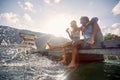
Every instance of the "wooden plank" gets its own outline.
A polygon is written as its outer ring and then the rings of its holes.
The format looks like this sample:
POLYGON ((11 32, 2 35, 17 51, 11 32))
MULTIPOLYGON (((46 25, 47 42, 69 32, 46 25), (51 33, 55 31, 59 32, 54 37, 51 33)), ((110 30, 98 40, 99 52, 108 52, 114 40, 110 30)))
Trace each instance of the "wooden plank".
POLYGON ((21 33, 19 34, 21 38, 22 37, 25 41, 26 40, 30 41, 29 40, 35 41, 36 37, 35 39, 35 35, 31 34, 27 34, 21 33))
POLYGON ((120 40, 107 40, 105 41, 104 41, 102 45, 103 45, 104 48, 120 48, 120 40))
POLYGON ((112 55, 120 55, 120 49, 119 48, 117 49, 90 49, 84 50, 86 49, 82 50, 79 50, 79 53, 86 54, 99 54, 112 55))
MULTIPOLYGON (((105 54, 110 55, 120 55, 120 40, 108 40, 104 41, 101 45, 101 47, 96 48, 98 47, 94 48, 82 48, 84 49, 79 48, 79 53, 84 54, 101 54, 105 55, 103 54, 107 55, 105 54)), ((53 53, 62 53, 62 50, 49 50, 48 53, 52 54, 53 53)), ((72 49, 71 48, 67 48, 67 50, 65 50, 69 53, 73 52, 72 51, 72 49)))
MULTIPOLYGON (((99 54, 112 55, 120 55, 120 48, 115 48, 117 49, 114 48, 112 49, 85 49, 79 50, 79 53, 84 54, 99 54)), ((53 54, 57 53, 55 54, 59 53, 62 53, 62 50, 49 50, 48 53, 53 54)), ((70 50, 68 51, 66 52, 68 53, 72 53, 72 51, 70 50)))

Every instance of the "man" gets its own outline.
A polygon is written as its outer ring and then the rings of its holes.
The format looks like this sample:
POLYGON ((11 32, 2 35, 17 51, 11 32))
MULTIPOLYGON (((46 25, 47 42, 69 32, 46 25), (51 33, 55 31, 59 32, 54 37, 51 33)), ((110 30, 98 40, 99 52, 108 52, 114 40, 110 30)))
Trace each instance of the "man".
POLYGON ((78 45, 82 45, 84 48, 89 46, 90 47, 97 47, 101 46, 101 42, 103 42, 104 38, 103 40, 103 36, 100 29, 99 25, 97 24, 97 20, 99 20, 95 18, 91 18, 94 19, 90 21, 92 22, 90 22, 88 17, 84 16, 80 18, 80 22, 82 25, 82 29, 84 37, 85 36, 84 40, 77 41, 73 43, 73 47, 72 50, 73 48, 72 53, 72 59, 69 65, 67 66, 70 68, 76 67, 76 62, 75 64, 76 60, 76 57, 78 53, 78 49, 77 51, 78 45))

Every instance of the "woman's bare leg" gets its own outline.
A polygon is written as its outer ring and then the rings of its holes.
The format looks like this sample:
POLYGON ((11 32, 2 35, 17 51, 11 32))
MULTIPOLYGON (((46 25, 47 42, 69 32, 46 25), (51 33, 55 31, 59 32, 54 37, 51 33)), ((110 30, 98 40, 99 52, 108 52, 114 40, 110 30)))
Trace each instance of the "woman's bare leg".
POLYGON ((48 43, 47 44, 49 45, 50 49, 53 49, 62 48, 62 58, 61 62, 65 64, 66 64, 66 52, 65 48, 72 45, 72 42, 67 42, 67 43, 55 46, 51 45, 48 43))
POLYGON ((69 65, 68 66, 69 68, 73 68, 76 67, 76 58, 78 54, 78 49, 77 51, 78 45, 79 45, 83 43, 83 41, 81 40, 79 41, 78 41, 74 43, 73 44, 72 55, 72 59, 69 65))
POLYGON ((50 47, 50 49, 53 49, 64 48, 68 46, 72 45, 72 42, 67 42, 67 43, 59 45, 54 46, 48 43, 47 43, 50 47))
POLYGON ((66 64, 66 51, 64 47, 62 50, 62 58, 61 62, 65 64, 66 64))

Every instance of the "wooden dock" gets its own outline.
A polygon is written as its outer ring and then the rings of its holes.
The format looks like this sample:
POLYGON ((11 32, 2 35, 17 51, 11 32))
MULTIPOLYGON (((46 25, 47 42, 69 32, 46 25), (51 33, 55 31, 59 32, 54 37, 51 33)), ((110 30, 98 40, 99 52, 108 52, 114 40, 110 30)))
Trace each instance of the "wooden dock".
MULTIPOLYGON (((104 55, 111 55, 120 56, 120 40, 107 40, 109 41, 104 41, 102 44, 102 46, 97 48, 98 47, 94 48, 88 48, 80 49, 78 50, 77 63, 86 62, 101 61, 105 60, 104 59, 104 55)), ((63 50, 48 50, 48 54, 59 56, 61 55, 62 51, 63 50)), ((65 52, 67 53, 67 57, 70 57, 67 59, 71 59, 70 56, 71 58, 72 49, 69 49, 65 52)))
POLYGON ((107 48, 109 49, 87 49, 79 50, 79 53, 86 54, 97 54, 110 55, 120 55, 120 48, 115 48, 117 49, 111 48, 107 48))
MULTIPOLYGON (((109 41, 105 41, 103 42, 101 47, 91 48, 83 48, 78 50, 78 53, 81 54, 101 54, 105 55, 103 54, 108 55, 120 55, 120 40, 107 40, 109 41)), ((60 50, 48 50, 48 52, 52 54, 53 53, 60 53, 63 51, 59 49, 60 50)), ((70 53, 73 51, 70 49, 69 49, 66 51, 70 53)))
MULTIPOLYGON (((120 55, 120 48, 115 48, 117 49, 111 48, 107 48, 109 49, 83 49, 79 50, 79 54, 97 54, 110 55, 120 55)), ((49 54, 53 54, 62 53, 62 50, 57 51, 59 50, 49 50, 48 52, 49 54)), ((71 50, 66 53, 71 53, 72 51, 71 50)))
POLYGON ((102 47, 88 49, 83 49, 79 50, 79 53, 88 54, 97 54, 110 55, 120 55, 120 40, 106 40, 108 41, 104 41, 101 46, 102 47))

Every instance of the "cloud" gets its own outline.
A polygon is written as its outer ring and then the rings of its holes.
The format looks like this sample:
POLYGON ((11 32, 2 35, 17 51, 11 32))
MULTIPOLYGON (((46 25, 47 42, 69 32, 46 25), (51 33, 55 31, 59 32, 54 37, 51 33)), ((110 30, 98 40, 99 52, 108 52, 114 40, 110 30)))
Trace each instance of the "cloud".
POLYGON ((25 1, 25 10, 32 11, 33 11, 33 4, 27 1, 26 3, 25 1))
POLYGON ((2 13, 0 14, 0 25, 6 25, 6 26, 11 26, 15 28, 19 28, 19 29, 29 29, 29 26, 26 25, 26 24, 24 24, 23 22, 26 22, 27 23, 26 20, 28 21, 31 21, 31 17, 29 15, 26 14, 23 16, 25 19, 22 20, 22 18, 19 15, 12 12, 6 12, 6 13, 2 13), (25 21, 24 21, 25 20, 25 21), (22 22, 23 21, 23 22, 22 22))
POLYGON ((24 20, 30 22, 32 21, 31 16, 30 18, 30 14, 29 16, 26 12, 23 16, 24 20))
POLYGON ((111 28, 111 32, 114 34, 120 35, 120 23, 114 23, 111 28))
POLYGON ((55 3, 59 3, 61 0, 54 0, 55 3))
POLYGON ((120 14, 120 0, 117 5, 112 9, 113 14, 116 15, 120 14))
POLYGON ((115 23, 110 27, 106 27, 102 29, 103 33, 105 34, 110 33, 118 35, 120 35, 120 23, 115 23))
POLYGON ((19 1, 17 2, 20 7, 23 8, 24 8, 23 4, 19 1))
POLYGON ((19 20, 18 15, 12 12, 7 12, 9 13, 4 13, 0 14, 0 21, 5 21, 5 22, 10 24, 14 24, 18 22, 19 22, 19 20))
POLYGON ((51 2, 51 0, 44 0, 45 3, 50 4, 51 2))
POLYGON ((44 0, 45 3, 49 4, 56 3, 60 3, 62 1, 60 0, 44 0))
POLYGON ((120 23, 115 23, 112 25, 112 28, 116 29, 114 28, 120 28, 120 23))
POLYGON ((17 2, 20 7, 25 10, 28 11, 34 12, 35 11, 34 8, 33 4, 31 2, 27 1, 23 3, 19 1, 17 2))

